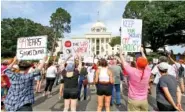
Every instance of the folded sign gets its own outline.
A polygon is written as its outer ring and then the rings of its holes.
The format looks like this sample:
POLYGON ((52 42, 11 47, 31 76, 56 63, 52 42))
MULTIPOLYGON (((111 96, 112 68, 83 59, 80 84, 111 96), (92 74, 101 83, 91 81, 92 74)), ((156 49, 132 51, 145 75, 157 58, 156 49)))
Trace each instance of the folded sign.
POLYGON ((46 57, 47 51, 47 36, 37 36, 33 37, 28 37, 18 38, 17 45, 17 58, 20 60, 39 60, 44 58, 45 55, 46 57))

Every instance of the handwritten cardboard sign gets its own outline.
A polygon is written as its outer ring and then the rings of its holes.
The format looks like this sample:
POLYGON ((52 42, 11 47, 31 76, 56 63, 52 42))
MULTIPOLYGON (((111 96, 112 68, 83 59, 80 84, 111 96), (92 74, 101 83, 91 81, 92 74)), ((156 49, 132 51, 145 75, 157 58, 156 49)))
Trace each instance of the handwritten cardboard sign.
POLYGON ((140 50, 141 45, 142 31, 142 20, 138 19, 122 19, 122 30, 121 41, 123 49, 126 52, 139 52, 140 50))
POLYGON ((28 37, 18 38, 17 43, 17 58, 20 60, 38 60, 42 59, 46 56, 47 52, 47 36, 35 36, 33 37, 28 37))
POLYGON ((89 40, 85 39, 66 39, 64 40, 63 41, 63 45, 62 43, 63 47, 63 53, 66 55, 71 55, 69 54, 76 55, 74 54, 79 53, 83 56, 90 54, 89 53, 89 40))

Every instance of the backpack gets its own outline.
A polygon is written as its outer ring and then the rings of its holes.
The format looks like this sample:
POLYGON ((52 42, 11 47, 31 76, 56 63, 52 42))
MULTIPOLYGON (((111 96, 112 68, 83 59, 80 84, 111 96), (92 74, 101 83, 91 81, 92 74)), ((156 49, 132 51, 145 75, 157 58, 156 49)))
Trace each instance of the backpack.
POLYGON ((181 64, 180 67, 178 70, 178 75, 180 78, 185 77, 185 71, 183 66, 181 64))
POLYGON ((88 68, 83 67, 80 72, 81 77, 82 76, 86 76, 88 74, 87 69, 88 68))

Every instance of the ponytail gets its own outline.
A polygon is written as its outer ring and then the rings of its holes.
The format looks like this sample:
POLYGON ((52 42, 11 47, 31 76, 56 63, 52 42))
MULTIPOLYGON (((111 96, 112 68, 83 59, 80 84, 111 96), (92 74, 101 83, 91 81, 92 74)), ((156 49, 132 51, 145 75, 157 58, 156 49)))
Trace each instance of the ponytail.
POLYGON ((140 81, 143 79, 145 68, 142 70, 142 75, 140 81))

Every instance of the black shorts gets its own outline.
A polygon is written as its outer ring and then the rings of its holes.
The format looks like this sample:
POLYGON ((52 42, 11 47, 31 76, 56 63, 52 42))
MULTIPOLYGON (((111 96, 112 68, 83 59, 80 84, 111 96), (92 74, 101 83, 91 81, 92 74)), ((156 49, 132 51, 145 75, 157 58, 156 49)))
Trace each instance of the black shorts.
POLYGON ((103 95, 107 96, 111 96, 112 95, 112 91, 113 85, 111 84, 104 85, 102 84, 97 84, 97 95, 102 96, 103 95))
POLYGON ((65 89, 64 87, 64 91, 63 98, 66 99, 77 99, 78 97, 78 89, 76 88, 69 88, 65 89))
POLYGON ((61 84, 64 83, 64 79, 61 79, 60 82, 61 84))

